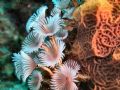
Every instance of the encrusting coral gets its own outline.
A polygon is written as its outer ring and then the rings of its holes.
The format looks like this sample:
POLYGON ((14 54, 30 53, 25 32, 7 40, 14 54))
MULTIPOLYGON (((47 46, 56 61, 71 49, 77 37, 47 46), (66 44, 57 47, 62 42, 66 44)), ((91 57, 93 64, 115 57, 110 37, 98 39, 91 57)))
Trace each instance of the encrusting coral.
POLYGON ((120 23, 116 21, 119 20, 119 15, 115 20, 112 10, 113 12, 113 5, 109 3, 109 2, 105 0, 106 1, 105 3, 101 2, 102 3, 103 3, 101 7, 99 7, 96 14, 97 20, 97 26, 96 24, 97 29, 96 32, 93 37, 92 43, 92 47, 96 55, 102 57, 108 56, 112 51, 115 47, 119 46, 120 44, 119 36, 117 34, 118 34, 120 33, 118 31, 120 30, 116 29, 120 26, 118 26, 119 24, 120 23), (116 35, 116 31, 117 33, 116 35))
MULTIPOLYGON (((80 49, 77 55, 81 55, 81 51, 85 53, 81 56, 83 57, 77 57, 80 59, 81 71, 85 73, 89 76, 90 76, 94 84, 95 85, 94 90, 119 90, 120 88, 120 82, 119 84, 120 78, 119 67, 120 63, 119 58, 119 52, 120 40, 119 35, 118 35, 120 30, 118 29, 119 25, 119 7, 115 7, 116 4, 120 3, 119 1, 111 1, 111 4, 109 0, 105 0, 102 2, 102 0, 98 3, 96 3, 96 6, 98 6, 98 8, 92 8, 92 6, 93 4, 88 1, 89 4, 93 10, 89 9, 91 8, 85 8, 86 11, 86 9, 89 11, 83 14, 85 15, 82 17, 78 17, 77 14, 78 13, 83 12, 79 9, 81 8, 82 10, 82 4, 78 10, 77 8, 73 15, 76 19, 77 18, 79 25, 78 28, 77 39, 80 49), (87 43, 86 45, 90 47, 84 47, 85 44, 83 43, 87 43), (81 18, 83 18, 82 19, 84 23, 80 23, 79 22, 81 22, 81 18), (113 11, 115 9, 118 11, 113 11), (101 3, 101 7, 99 6, 101 3)), ((86 1, 83 5, 83 6, 88 3, 86 1)), ((73 54, 74 56, 74 53, 73 54)))

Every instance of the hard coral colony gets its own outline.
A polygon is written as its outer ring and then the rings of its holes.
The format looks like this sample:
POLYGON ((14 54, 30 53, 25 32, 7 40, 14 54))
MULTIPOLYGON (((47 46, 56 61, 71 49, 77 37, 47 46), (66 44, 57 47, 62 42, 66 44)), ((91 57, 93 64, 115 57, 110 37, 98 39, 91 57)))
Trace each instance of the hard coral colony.
POLYGON ((29 34, 28 35, 23 42, 21 51, 18 54, 14 53, 13 56, 13 60, 15 68, 15 72, 18 79, 28 83, 29 90, 38 90, 42 88, 41 84, 46 82, 46 78, 42 72, 47 72, 51 75, 50 85, 51 90, 78 90, 82 87, 76 87, 82 81, 90 80, 91 79, 94 83, 94 90, 120 90, 120 54, 119 50, 120 46, 120 21, 120 15, 119 11, 120 0, 85 0, 84 2, 80 0, 52 0, 54 7, 51 11, 49 16, 46 14, 47 6, 41 6, 29 19, 26 25, 26 29, 29 34), (66 46, 67 38, 69 43, 70 41, 68 33, 71 29, 76 30, 73 28, 77 28, 77 35, 75 42, 77 41, 79 47, 75 53, 73 52, 69 54, 67 60, 63 63, 65 55, 67 50, 65 49, 67 45, 66 46), (75 25, 71 25, 70 22, 74 22, 75 25), (79 63, 75 60, 77 56, 79 63), (109 72, 113 70, 116 71, 109 72), (113 81, 113 76, 115 77, 113 81), (67 27, 70 26, 70 28, 67 27))

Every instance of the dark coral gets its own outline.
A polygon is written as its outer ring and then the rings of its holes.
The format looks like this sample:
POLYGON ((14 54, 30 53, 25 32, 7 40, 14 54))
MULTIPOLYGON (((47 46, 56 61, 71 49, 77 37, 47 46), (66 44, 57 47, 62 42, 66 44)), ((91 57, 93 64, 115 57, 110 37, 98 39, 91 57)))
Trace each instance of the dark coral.
MULTIPOLYGON (((91 44, 92 46, 91 40, 92 42, 92 38, 95 32, 96 18, 94 14, 87 14, 84 16, 84 20, 85 26, 82 24, 81 23, 78 27, 77 39, 79 42, 81 49, 80 51, 83 51, 81 53, 83 53, 83 56, 79 56, 79 59, 87 58, 93 56, 94 55, 92 49, 91 44)), ((82 54, 78 54, 80 55, 82 54)))
POLYGON ((120 90, 120 82, 119 84, 120 79, 120 75, 119 71, 120 73, 120 67, 119 69, 120 65, 120 62, 118 61, 113 61, 109 60, 109 58, 102 59, 98 59, 92 58, 92 60, 87 61, 87 68, 89 69, 87 69, 92 80, 93 80, 96 87, 96 89, 94 90, 120 90), (98 88, 100 89, 97 89, 98 88))

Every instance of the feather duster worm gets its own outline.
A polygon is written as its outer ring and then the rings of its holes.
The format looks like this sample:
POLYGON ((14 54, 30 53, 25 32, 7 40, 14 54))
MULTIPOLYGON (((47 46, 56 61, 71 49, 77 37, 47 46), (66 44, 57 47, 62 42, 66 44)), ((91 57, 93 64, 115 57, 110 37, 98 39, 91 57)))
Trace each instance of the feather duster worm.
POLYGON ((41 34, 41 33, 45 36, 51 36, 55 34, 57 32, 62 28, 61 25, 63 23, 63 19, 62 21, 59 15, 60 14, 55 14, 54 16, 47 17, 43 19, 38 22, 36 27, 35 28, 36 31, 41 34))
POLYGON ((56 90, 78 90, 78 88, 75 83, 76 82, 78 81, 74 79, 78 76, 77 75, 76 71, 77 71, 79 67, 77 67, 73 65, 75 65, 75 63, 73 64, 69 64, 73 62, 71 61, 67 61, 69 62, 65 62, 67 63, 61 66, 60 67, 55 73, 52 77, 51 83, 52 85, 51 84, 51 89, 56 90), (74 66, 75 67, 73 71, 73 66, 74 66))
POLYGON ((61 39, 66 39, 68 35, 68 31, 66 30, 62 30, 64 29, 60 30, 55 34, 56 38, 61 39))
POLYGON ((45 11, 47 10, 47 6, 43 6, 39 8, 36 12, 36 13, 33 14, 29 19, 26 25, 26 28, 27 32, 30 32, 31 28, 32 28, 35 30, 33 31, 40 34, 41 37, 41 35, 46 36, 52 36, 53 35, 62 28, 61 25, 63 22, 63 21, 60 16, 61 12, 62 11, 58 8, 57 7, 53 8, 53 10, 51 12, 51 16, 47 17, 45 17, 45 11))
POLYGON ((62 41, 53 37, 50 39, 51 40, 45 42, 42 46, 43 52, 42 50, 38 56, 42 59, 40 60, 44 63, 42 64, 45 64, 45 66, 54 66, 58 63, 61 62, 61 58, 63 58, 64 54, 63 55, 63 51, 65 48, 65 43, 62 41))
POLYGON ((79 69, 80 71, 80 66, 77 62, 77 61, 72 60, 68 60, 63 64, 66 66, 72 69, 73 69, 74 72, 78 73, 79 69))
POLYGON ((55 6, 56 7, 62 9, 60 10, 67 8, 71 0, 66 0, 68 1, 64 0, 52 0, 52 1, 55 6))
POLYGON ((25 82, 28 76, 30 75, 37 65, 35 63, 32 59, 32 58, 22 51, 19 53, 21 54, 17 53, 19 54, 14 54, 13 59, 14 65, 15 67, 15 71, 16 75, 18 78, 18 79, 22 80, 21 79, 25 82))
POLYGON ((26 27, 27 32, 30 32, 31 29, 36 26, 37 22, 40 22, 38 21, 44 18, 45 18, 45 11, 48 9, 47 6, 42 6, 35 12, 37 13, 35 13, 29 18, 27 22, 26 27))
POLYGON ((73 13, 75 8, 73 7, 71 8, 64 9, 64 10, 62 18, 64 18, 73 19, 72 15, 73 13))
POLYGON ((53 16, 57 14, 61 15, 59 14, 61 14, 61 10, 59 8, 55 7, 54 7, 51 12, 51 16, 53 16))
POLYGON ((30 89, 31 90, 39 90, 41 86, 41 83, 43 80, 41 72, 37 70, 34 70, 30 76, 29 77, 27 83, 28 81, 28 86, 30 89))
POLYGON ((38 33, 32 32, 30 32, 28 36, 27 36, 23 42, 22 46, 22 50, 27 53, 32 53, 33 51, 37 51, 41 46, 43 42, 45 37, 41 35, 41 37, 38 33))

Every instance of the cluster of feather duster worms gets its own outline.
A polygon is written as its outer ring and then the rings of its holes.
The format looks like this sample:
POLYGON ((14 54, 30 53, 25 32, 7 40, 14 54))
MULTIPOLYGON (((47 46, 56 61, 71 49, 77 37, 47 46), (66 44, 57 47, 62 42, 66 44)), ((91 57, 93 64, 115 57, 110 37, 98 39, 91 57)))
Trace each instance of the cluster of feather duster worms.
POLYGON ((44 77, 41 72, 41 70, 45 70, 45 71, 49 72, 49 73, 51 77, 50 83, 51 85, 50 86, 52 90, 78 90, 78 86, 74 83, 78 81, 76 79, 77 77, 79 69, 80 71, 80 67, 79 65, 76 61, 72 60, 67 60, 63 63, 62 59, 63 59, 65 55, 64 56, 63 50, 64 52, 65 46, 64 39, 66 39, 68 35, 68 29, 67 31, 64 27, 68 26, 67 25, 64 21, 64 18, 72 19, 72 16, 71 16, 74 10, 74 7, 68 7, 68 5, 71 5, 72 6, 71 0, 52 0, 54 7, 51 11, 50 16, 46 16, 46 10, 49 8, 46 6, 42 6, 31 16, 27 22, 26 27, 26 31, 28 32, 28 36, 23 40, 21 51, 18 53, 14 53, 13 56, 13 60, 15 68, 15 73, 18 79, 23 81, 27 83, 30 90, 39 90, 41 87, 41 82, 43 82, 45 78, 42 77, 44 77), (61 13, 62 11, 63 15, 61 13), (40 68, 42 69, 37 69, 40 68), (50 69, 52 68, 53 70, 50 69))

